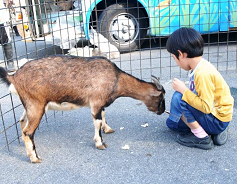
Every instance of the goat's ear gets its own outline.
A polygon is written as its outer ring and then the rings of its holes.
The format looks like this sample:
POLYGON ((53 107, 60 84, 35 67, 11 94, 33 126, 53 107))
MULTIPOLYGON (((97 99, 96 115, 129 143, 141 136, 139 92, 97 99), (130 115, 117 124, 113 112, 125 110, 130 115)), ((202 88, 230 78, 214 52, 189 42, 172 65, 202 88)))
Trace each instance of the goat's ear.
POLYGON ((160 84, 159 80, 161 79, 156 77, 152 75, 151 76, 154 83, 158 89, 158 90, 162 90, 163 88, 164 87, 160 84))
POLYGON ((161 92, 159 91, 152 90, 150 93, 151 96, 156 96, 154 97, 160 96, 161 92))

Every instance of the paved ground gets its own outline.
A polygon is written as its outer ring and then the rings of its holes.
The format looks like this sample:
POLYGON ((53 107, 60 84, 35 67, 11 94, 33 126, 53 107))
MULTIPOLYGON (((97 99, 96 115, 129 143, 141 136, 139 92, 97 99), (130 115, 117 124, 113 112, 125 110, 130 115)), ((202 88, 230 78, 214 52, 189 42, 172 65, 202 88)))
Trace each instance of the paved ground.
MULTIPOLYGON (((233 120, 230 125, 229 132, 229 141, 224 145, 220 147, 216 146, 211 150, 207 151, 198 149, 185 147, 176 143, 176 133, 171 132, 165 125, 167 114, 163 114, 159 116, 147 110, 144 104, 139 101, 128 98, 120 98, 106 109, 106 116, 108 124, 116 131, 113 134, 103 135, 103 139, 110 146, 105 150, 99 150, 95 149, 93 139, 94 129, 90 113, 90 109, 86 108, 62 113, 60 112, 55 115, 48 118, 48 123, 43 122, 37 131, 35 137, 36 148, 43 161, 41 164, 31 164, 26 154, 24 144, 16 141, 10 145, 10 154, 6 149, 0 150, 0 182, 12 184, 19 183, 96 183, 121 184, 125 183, 134 184, 162 183, 169 184, 177 183, 186 184, 201 184, 205 183, 212 184, 233 184, 237 182, 237 159, 236 155, 237 149, 237 105, 235 104, 233 120), (130 149, 126 150, 121 149, 124 145, 129 145, 130 149), (148 123, 148 127, 140 126, 148 123)), ((227 74, 223 68, 223 75, 230 86, 233 95, 236 100, 237 94, 237 86, 236 82, 237 74, 235 70, 230 70, 227 74)), ((161 81, 166 90, 166 104, 168 110, 171 97, 174 91, 171 87, 171 83, 168 72, 163 71, 163 76, 168 75, 168 77, 163 77, 161 81)), ((21 115, 22 107, 15 108, 17 118, 21 115)), ((14 104, 20 103, 16 96, 14 97, 14 104)), ((15 126, 6 132, 9 133, 15 131, 15 126)), ((8 89, 1 85, 1 93, 8 89)), ((179 71, 176 72, 171 74, 179 77, 179 71)), ((1 134, 0 141, 5 141, 3 134, 1 134)), ((4 116, 6 121, 13 116, 4 116)), ((185 76, 181 76, 181 80, 187 80, 185 76)))

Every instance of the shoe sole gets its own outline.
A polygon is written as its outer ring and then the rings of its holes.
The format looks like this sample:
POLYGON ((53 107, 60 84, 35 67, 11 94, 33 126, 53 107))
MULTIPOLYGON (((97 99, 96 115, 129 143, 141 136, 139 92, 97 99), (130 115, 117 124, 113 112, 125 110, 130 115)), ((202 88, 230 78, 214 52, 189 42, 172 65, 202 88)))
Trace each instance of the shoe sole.
POLYGON ((205 150, 209 150, 213 148, 214 146, 213 142, 211 142, 208 144, 201 144, 187 143, 182 142, 178 139, 176 140, 179 144, 189 147, 194 147, 199 148, 205 150))

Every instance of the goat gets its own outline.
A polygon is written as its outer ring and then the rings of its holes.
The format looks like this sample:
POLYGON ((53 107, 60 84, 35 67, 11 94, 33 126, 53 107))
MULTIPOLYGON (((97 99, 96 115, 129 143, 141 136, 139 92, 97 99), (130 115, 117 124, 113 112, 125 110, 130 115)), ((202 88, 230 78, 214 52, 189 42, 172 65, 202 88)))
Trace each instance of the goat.
POLYGON ((136 78, 131 75, 126 73, 117 67, 114 63, 103 57, 94 57, 56 56, 52 56, 30 61, 25 64, 12 75, 8 75, 5 69, 0 66, 0 79, 9 86, 10 92, 18 94, 25 110, 21 119, 20 118, 22 137, 25 144, 26 150, 31 162, 34 163, 41 162, 41 158, 37 155, 34 142, 34 134, 36 129, 40 123, 42 117, 45 112, 50 109, 55 110, 66 110, 77 109, 84 106, 90 107, 95 129, 94 139, 96 148, 104 150, 107 146, 103 141, 101 134, 101 129, 106 133, 111 133, 115 131, 110 128, 105 120, 105 112, 104 108, 107 107, 120 97, 130 97, 141 101, 145 103, 149 110, 154 112, 159 115, 165 111, 165 101, 164 99, 165 91, 163 87, 159 82, 157 78, 153 77, 154 83, 146 82, 136 78))

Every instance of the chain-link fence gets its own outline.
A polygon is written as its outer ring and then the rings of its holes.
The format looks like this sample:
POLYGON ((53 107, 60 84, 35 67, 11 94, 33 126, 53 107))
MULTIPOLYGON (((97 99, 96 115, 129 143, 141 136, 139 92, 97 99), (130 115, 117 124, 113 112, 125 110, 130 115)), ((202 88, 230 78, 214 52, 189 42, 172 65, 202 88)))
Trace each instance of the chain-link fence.
MULTIPOLYGON (((193 27, 201 33, 205 41, 205 46, 204 57, 210 61, 221 71, 226 72, 230 70, 236 71, 237 65, 237 0, 220 1, 212 0, 186 1, 188 0, 140 0, 136 1, 128 0, 40 0, 6 0, 0 2, 5 5, 0 8, 1 13, 1 29, 5 29, 9 39, 3 43, 0 49, 0 65, 7 69, 12 60, 8 55, 10 51, 5 49, 6 45, 11 45, 13 54, 14 68, 18 68, 30 60, 56 54, 64 54, 82 56, 96 56, 101 55, 106 57, 117 64, 121 69, 143 80, 150 81, 152 75, 158 76, 163 80, 169 80, 175 77, 181 77, 187 75, 185 71, 180 69, 175 63, 165 47, 167 38, 172 32, 181 27, 193 27), (9 17, 6 21, 2 20, 8 13, 9 17)), ((8 89, 2 84, 0 84, 0 149, 10 149, 9 145, 14 142, 20 143, 20 138, 21 134, 19 120, 23 111, 23 107, 18 97, 9 94, 8 89)), ((48 117, 53 117, 58 114, 52 112, 44 116, 43 121, 47 121, 48 117)))

